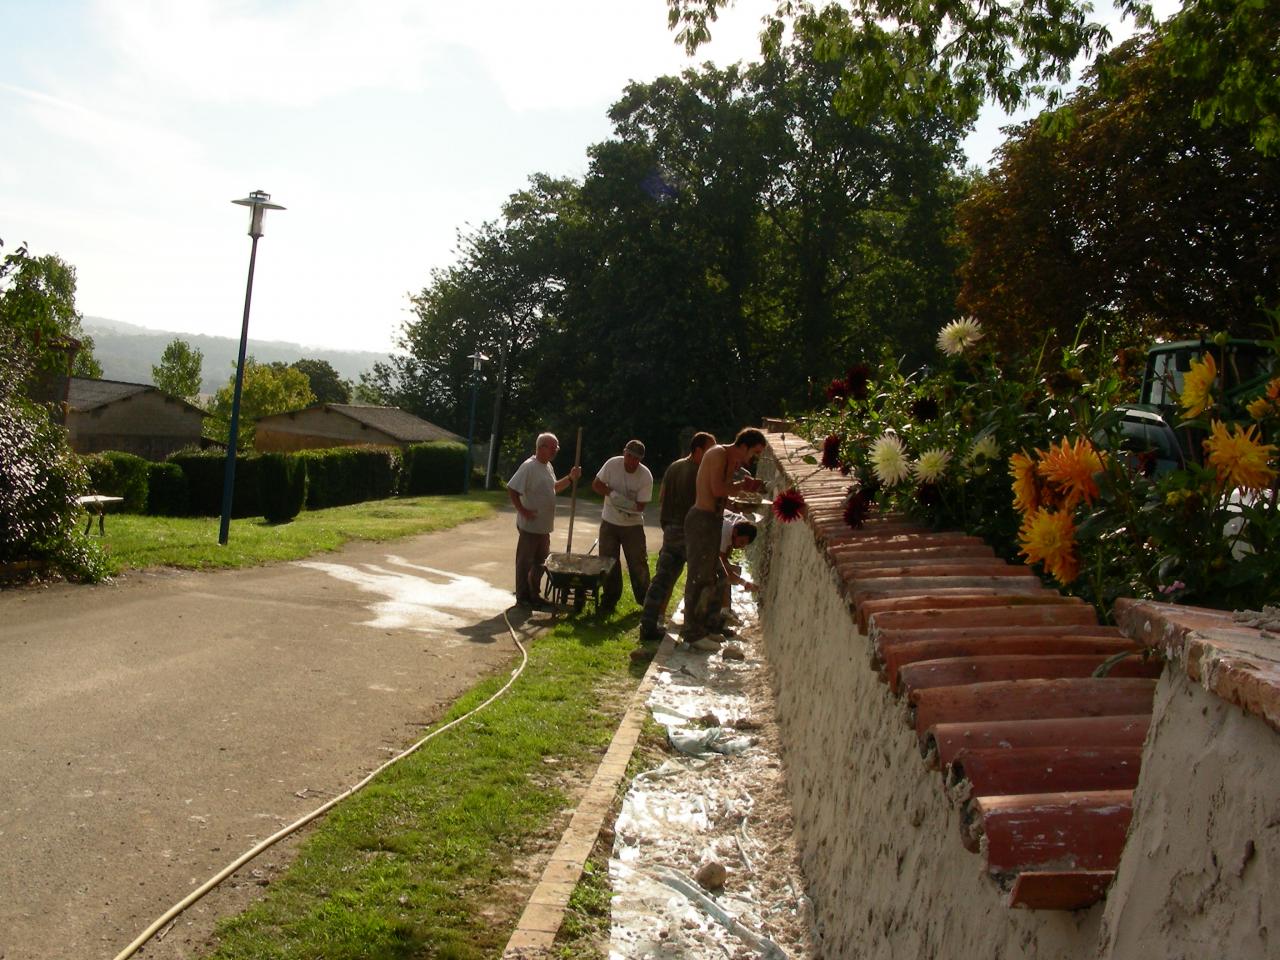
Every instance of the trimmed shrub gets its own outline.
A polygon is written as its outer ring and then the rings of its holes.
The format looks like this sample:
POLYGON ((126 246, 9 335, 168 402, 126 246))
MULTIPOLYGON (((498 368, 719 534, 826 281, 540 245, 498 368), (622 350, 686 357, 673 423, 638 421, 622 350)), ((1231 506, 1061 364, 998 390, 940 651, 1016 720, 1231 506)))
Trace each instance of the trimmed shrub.
POLYGON ((466 444, 450 441, 434 441, 427 443, 409 445, 404 452, 404 464, 402 474, 402 492, 407 496, 462 492, 466 459, 466 444))
POLYGON ((163 462, 149 464, 147 512, 152 515, 167 516, 180 516, 187 515, 189 511, 189 497, 186 477, 182 469, 175 463, 163 462))
POLYGON ((123 497, 124 501, 120 506, 121 512, 142 513, 147 512, 149 470, 152 463, 141 457, 121 451, 107 451, 102 453, 86 455, 83 459, 89 475, 89 487, 91 492, 103 495, 123 497))
POLYGON ((383 498, 393 495, 397 486, 400 469, 400 454, 395 448, 375 447, 339 447, 317 450, 306 450, 297 455, 305 461, 307 473, 307 508, 313 510, 383 498))
MULTIPOLYGON (((167 459, 181 468, 187 480, 189 500, 187 509, 192 516, 220 516, 222 507, 223 484, 225 465, 225 452, 212 450, 208 451, 177 451, 167 459)), ((232 516, 238 518, 258 516, 262 515, 258 493, 257 472, 258 454, 239 454, 237 458, 232 508, 232 516)))
POLYGON ((288 522, 295 518, 301 510, 306 496, 307 473, 305 461, 301 457, 280 453, 269 453, 259 456, 257 463, 257 475, 260 501, 265 519, 272 523, 288 522))

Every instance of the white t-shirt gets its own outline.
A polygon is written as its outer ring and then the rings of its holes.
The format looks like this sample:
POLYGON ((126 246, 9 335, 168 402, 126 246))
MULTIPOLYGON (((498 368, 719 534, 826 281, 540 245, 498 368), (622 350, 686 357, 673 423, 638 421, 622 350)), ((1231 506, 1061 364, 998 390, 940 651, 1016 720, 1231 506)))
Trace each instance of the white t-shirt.
POLYGON ((633 473, 627 473, 624 464, 624 457, 618 456, 607 460, 596 476, 613 491, 605 499, 602 514, 602 520, 620 526, 631 526, 642 525, 644 521, 643 513, 638 509, 638 504, 651 502, 653 483, 652 473, 643 464, 639 464, 633 473))
POLYGON ((720 545, 720 553, 725 554, 730 551, 734 525, 746 519, 742 515, 726 512, 723 517, 720 545))
POLYGON ((523 462, 508 482, 508 489, 516 491, 524 508, 536 511, 536 517, 527 520, 523 516, 517 515, 517 529, 536 534, 549 534, 553 531, 555 504, 555 475, 551 463, 540 463, 534 455, 523 462))

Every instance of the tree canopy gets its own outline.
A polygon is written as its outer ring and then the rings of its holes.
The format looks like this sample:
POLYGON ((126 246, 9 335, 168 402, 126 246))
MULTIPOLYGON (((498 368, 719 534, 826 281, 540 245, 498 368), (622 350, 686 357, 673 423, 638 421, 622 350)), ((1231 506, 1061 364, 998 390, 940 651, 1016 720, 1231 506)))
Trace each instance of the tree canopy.
MULTIPOLYGON (((316 402, 305 373, 282 363, 260 364, 252 357, 246 357, 241 399, 237 447, 251 446, 258 418, 270 415, 303 409, 316 402)), ((233 370, 227 384, 218 390, 210 409, 213 416, 206 420, 206 428, 214 438, 225 442, 228 438, 234 393, 235 374, 233 370)))
POLYGON ((1000 150, 998 166, 978 182, 959 214, 970 256, 963 268, 959 306, 980 320, 1008 349, 1037 349, 1047 333, 1057 344, 1070 344, 1081 321, 1090 316, 1151 336, 1167 333, 1177 339, 1218 331, 1253 337, 1279 301, 1280 158, 1267 158, 1253 147, 1249 130, 1232 124, 1203 125, 1191 115, 1197 82, 1169 71, 1167 45, 1160 36, 1133 39, 1103 59, 1065 107, 1072 117, 1064 132, 1054 133, 1035 120, 1020 126, 1000 150))
POLYGON ((203 353, 181 338, 175 338, 164 348, 159 365, 152 366, 152 381, 155 386, 169 395, 192 401, 199 394, 202 374, 203 353))
POLYGON ((851 363, 875 355, 886 335, 917 359, 954 308, 953 208, 964 187, 957 169, 959 127, 941 112, 905 125, 888 106, 857 121, 832 112, 845 65, 820 58, 814 44, 805 40, 766 64, 721 70, 710 66, 628 87, 610 112, 615 135, 588 150, 589 171, 580 182, 537 175, 505 204, 498 219, 461 234, 455 264, 434 272, 400 338, 404 355, 377 369, 364 388, 462 434, 468 427, 473 352, 491 357, 480 385, 481 409, 502 411, 493 432, 523 440, 538 429, 586 428, 587 459, 611 455, 631 436, 644 437, 658 462, 681 454, 687 434, 698 428, 728 433, 766 413, 805 406, 851 363))
POLYGON ((78 376, 102 377, 102 368, 93 355, 93 340, 83 331, 81 315, 76 307, 76 271, 54 253, 32 258, 24 245, 3 256, 0 267, 0 326, 13 331, 33 349, 35 375, 71 373, 78 376), (71 369, 67 370, 67 357, 74 350, 74 360, 71 369))
POLYGON ((352 383, 340 377, 335 368, 327 360, 302 358, 290 365, 294 369, 303 373, 308 379, 316 403, 337 403, 346 404, 351 402, 352 392, 352 383))

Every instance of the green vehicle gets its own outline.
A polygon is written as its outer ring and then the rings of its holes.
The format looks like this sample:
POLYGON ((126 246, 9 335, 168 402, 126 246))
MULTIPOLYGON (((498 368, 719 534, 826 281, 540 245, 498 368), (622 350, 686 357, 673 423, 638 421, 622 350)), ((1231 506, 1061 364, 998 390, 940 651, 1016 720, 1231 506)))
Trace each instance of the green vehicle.
POLYGON ((1157 474, 1203 462, 1204 431, 1178 424, 1183 419, 1178 402, 1185 374, 1190 371, 1192 361, 1207 353, 1214 356, 1223 395, 1231 406, 1240 408, 1259 395, 1275 371, 1275 355, 1269 346, 1255 340, 1232 339, 1221 344, 1202 339, 1155 344, 1149 349, 1138 403, 1120 405, 1116 410, 1125 448, 1137 454, 1155 454, 1148 471, 1157 474))

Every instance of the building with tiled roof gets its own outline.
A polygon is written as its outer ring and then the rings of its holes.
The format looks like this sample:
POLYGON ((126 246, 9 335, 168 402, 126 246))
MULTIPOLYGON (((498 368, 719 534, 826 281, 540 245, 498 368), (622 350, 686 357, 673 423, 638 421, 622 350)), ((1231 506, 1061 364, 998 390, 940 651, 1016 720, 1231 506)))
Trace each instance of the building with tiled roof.
POLYGON ((301 410, 261 417, 256 423, 254 444, 261 452, 287 452, 306 449, 353 445, 378 445, 405 446, 409 444, 443 440, 465 443, 465 438, 398 408, 355 404, 323 403, 301 410))
POLYGON ((204 411, 183 399, 170 396, 152 385, 72 376, 68 378, 66 398, 66 424, 72 449, 79 453, 123 451, 152 460, 162 460, 175 450, 200 443, 204 411))

